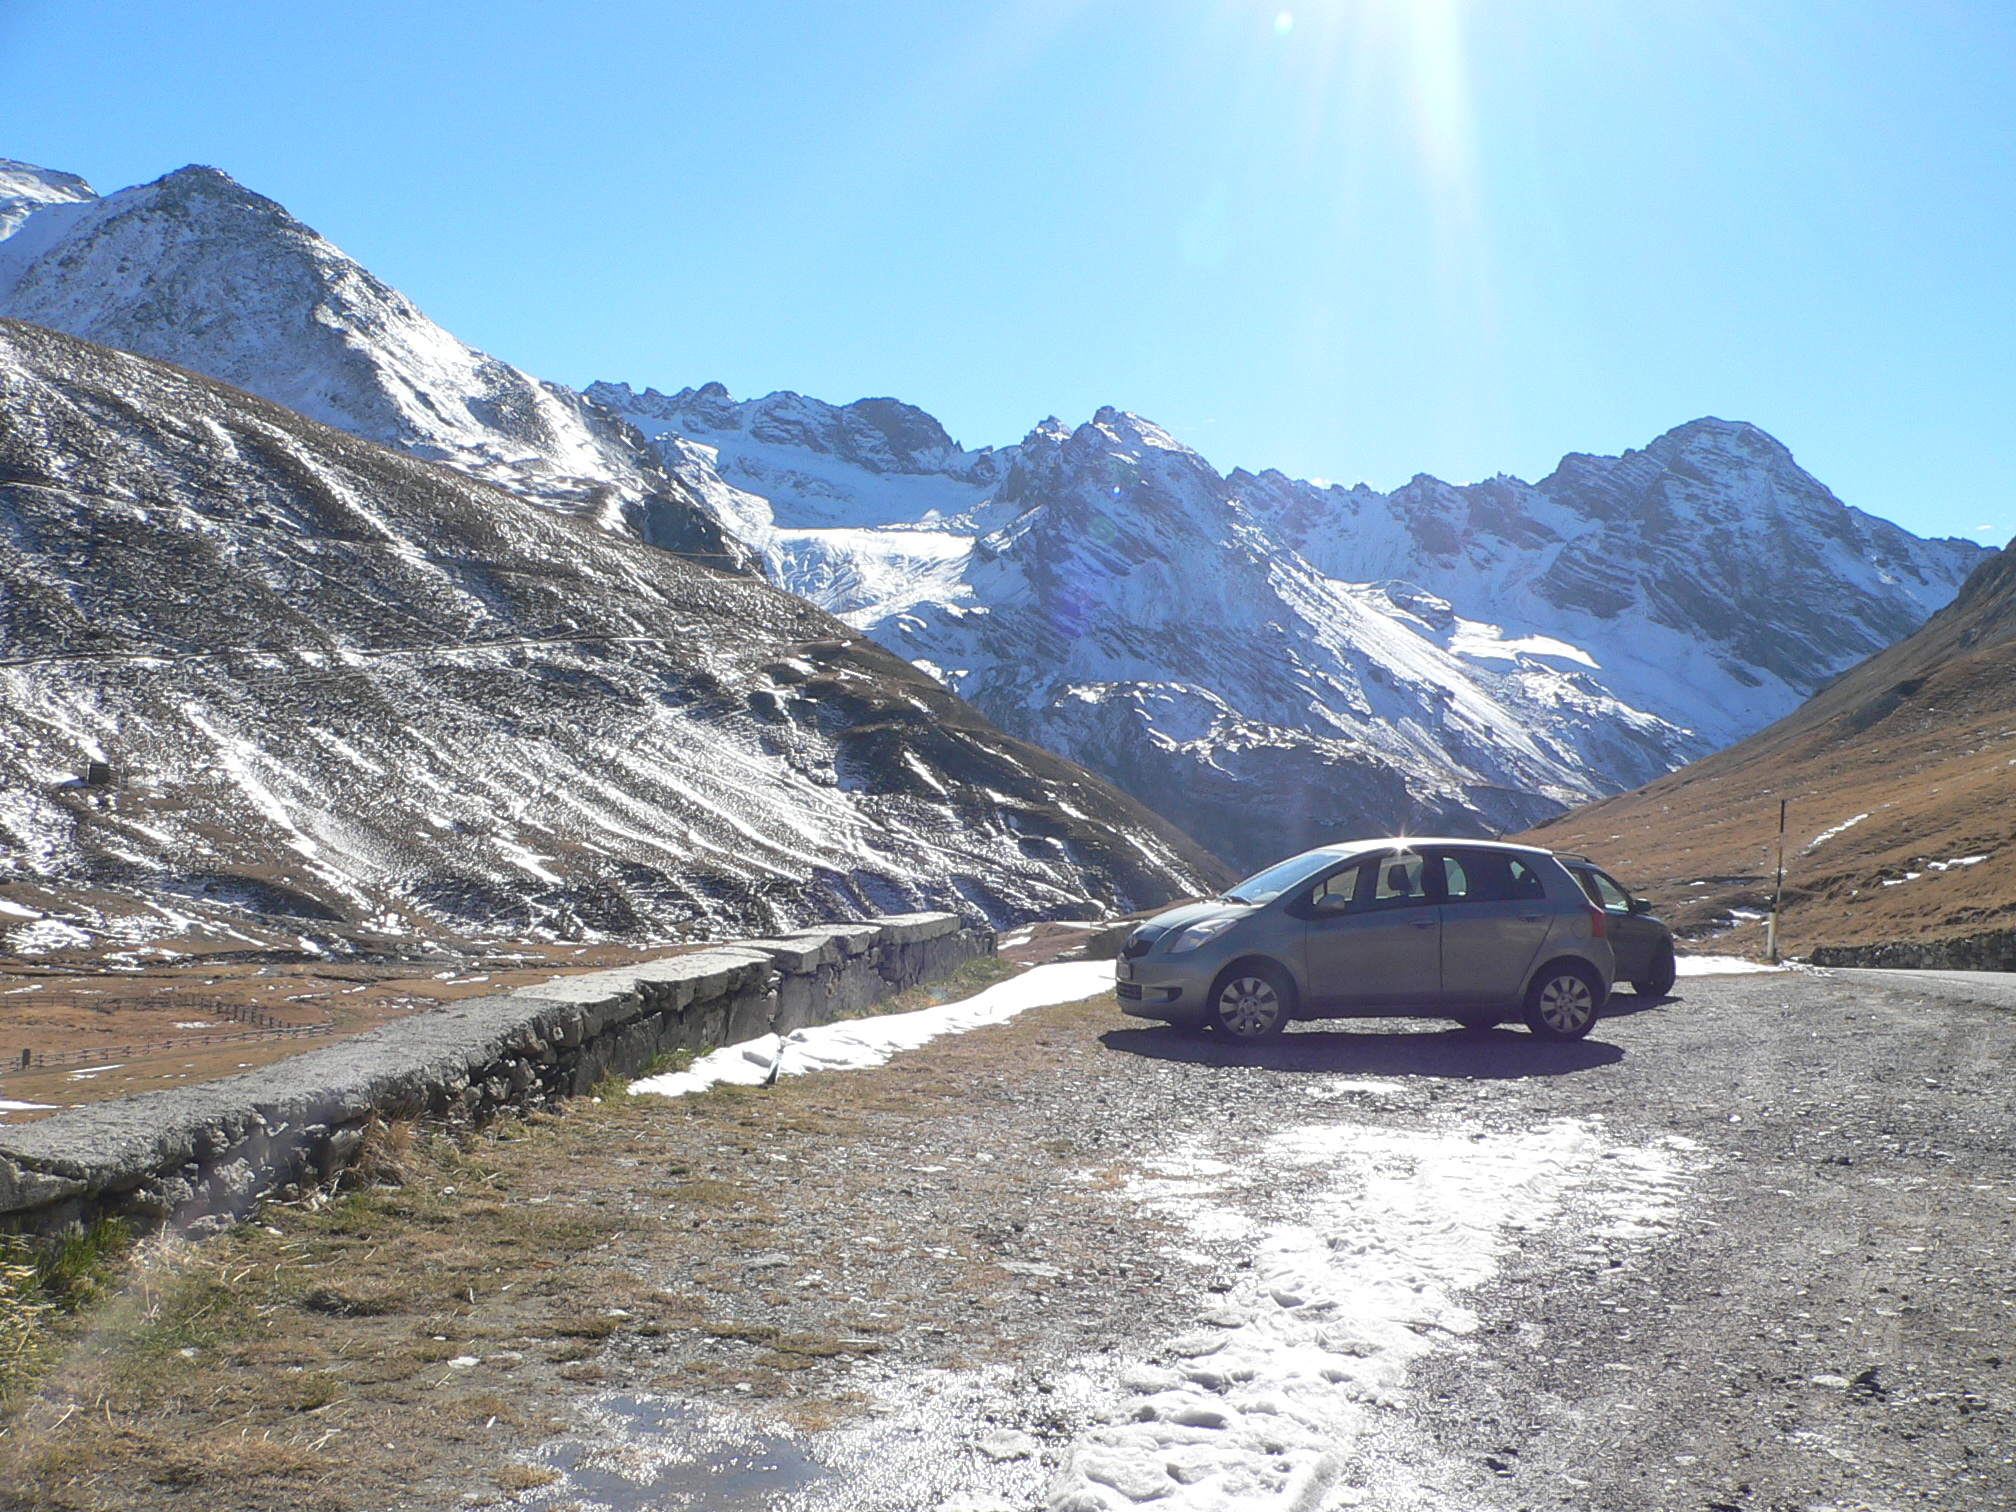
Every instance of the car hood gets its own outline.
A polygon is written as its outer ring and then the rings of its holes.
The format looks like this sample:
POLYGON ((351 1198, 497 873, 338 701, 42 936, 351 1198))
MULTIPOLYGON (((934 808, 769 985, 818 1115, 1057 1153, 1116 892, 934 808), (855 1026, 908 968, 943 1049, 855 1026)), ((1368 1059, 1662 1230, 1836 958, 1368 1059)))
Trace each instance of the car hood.
POLYGON ((1164 934, 1204 920, 1228 916, 1242 917, 1255 911, 1254 906, 1214 900, 1181 905, 1154 916, 1136 927, 1131 938, 1146 940, 1158 939, 1164 934))

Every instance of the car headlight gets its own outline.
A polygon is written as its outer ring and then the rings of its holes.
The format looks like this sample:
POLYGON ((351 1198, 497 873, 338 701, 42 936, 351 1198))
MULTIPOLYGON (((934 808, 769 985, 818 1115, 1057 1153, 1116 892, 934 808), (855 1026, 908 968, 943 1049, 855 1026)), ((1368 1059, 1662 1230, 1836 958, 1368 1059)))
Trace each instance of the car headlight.
POLYGON ((1239 922, 1239 916, 1234 915, 1203 921, 1187 927, 1178 934, 1169 947, 1169 953, 1182 953, 1194 950, 1225 932, 1239 922))

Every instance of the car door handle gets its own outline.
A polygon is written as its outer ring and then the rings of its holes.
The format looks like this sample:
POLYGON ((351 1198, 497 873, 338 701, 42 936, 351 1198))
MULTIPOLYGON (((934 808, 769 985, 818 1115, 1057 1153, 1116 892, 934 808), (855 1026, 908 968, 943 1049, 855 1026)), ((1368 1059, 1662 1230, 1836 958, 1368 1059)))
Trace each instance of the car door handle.
POLYGON ((1518 917, 1525 922, 1537 922, 1543 919, 1545 916, 1543 912, 1536 911, 1523 913, 1518 917))
POLYGON ((1436 928, 1440 920, 1433 918, 1423 918, 1411 921, 1413 927, 1420 929, 1436 928))

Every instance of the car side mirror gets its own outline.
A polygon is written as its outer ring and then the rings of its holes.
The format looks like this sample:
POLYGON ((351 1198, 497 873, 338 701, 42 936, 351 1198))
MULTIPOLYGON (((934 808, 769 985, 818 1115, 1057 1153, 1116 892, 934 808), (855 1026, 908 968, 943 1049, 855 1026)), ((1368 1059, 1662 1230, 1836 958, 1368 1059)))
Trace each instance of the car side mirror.
POLYGON ((1653 905, 1648 899, 1634 898, 1629 902, 1629 912, 1633 915, 1641 915, 1650 913, 1653 905))
POLYGON ((1349 907, 1350 900, 1345 894, 1327 893, 1315 899, 1311 910, 1318 915, 1331 915, 1341 913, 1349 907))

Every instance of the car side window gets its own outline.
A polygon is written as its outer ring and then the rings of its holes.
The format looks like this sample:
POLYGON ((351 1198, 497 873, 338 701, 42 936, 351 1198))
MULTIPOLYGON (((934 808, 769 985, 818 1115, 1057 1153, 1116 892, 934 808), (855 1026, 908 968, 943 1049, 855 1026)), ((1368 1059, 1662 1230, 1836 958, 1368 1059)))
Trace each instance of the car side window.
POLYGON ((1444 875, 1444 898, 1450 904, 1483 903, 1510 901, 1515 896, 1513 868, 1518 864, 1502 853, 1483 851, 1461 851, 1443 854, 1439 859, 1444 875))
POLYGON ((1414 906, 1428 902, 1426 858, 1416 853, 1372 858, 1363 865, 1364 879, 1357 895, 1358 907, 1378 910, 1414 906))
POLYGON ((1545 900, 1546 894, 1543 881, 1536 870, 1517 858, 1507 858, 1510 878, 1510 897, 1517 901, 1545 900))
POLYGON ((1628 914, 1630 910, 1630 897, 1613 879, 1600 872, 1592 871, 1584 874, 1592 885, 1596 900, 1606 912, 1617 914, 1628 914))
POLYGON ((1335 872, 1315 887, 1306 902, 1306 908, 1327 912, 1333 912, 1350 906, 1359 888, 1362 866, 1352 865, 1335 872))

